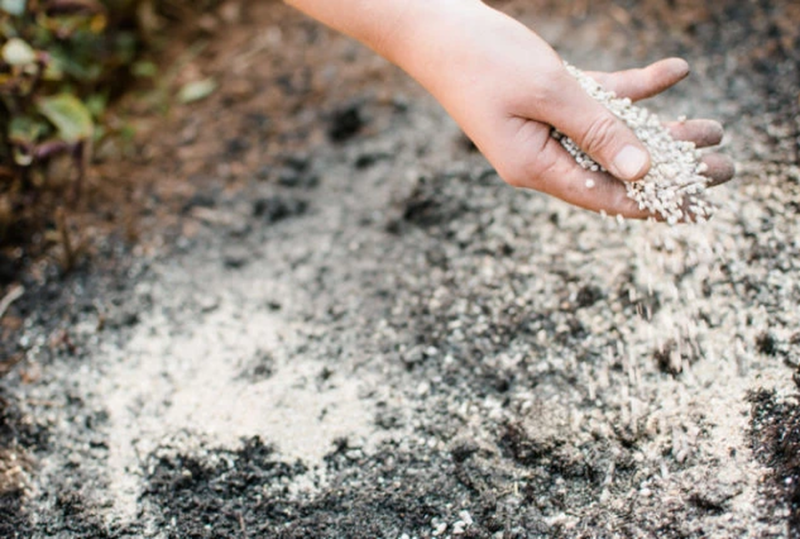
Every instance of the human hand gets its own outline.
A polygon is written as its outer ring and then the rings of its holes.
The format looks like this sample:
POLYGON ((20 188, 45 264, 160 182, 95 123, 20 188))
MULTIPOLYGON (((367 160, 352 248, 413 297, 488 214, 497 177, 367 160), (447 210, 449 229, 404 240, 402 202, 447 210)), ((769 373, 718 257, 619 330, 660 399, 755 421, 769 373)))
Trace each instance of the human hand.
MULTIPOLYGON (((429 2, 418 14, 409 8, 405 25, 394 34, 407 36, 389 56, 427 88, 449 112, 492 164, 503 179, 513 186, 535 189, 587 209, 636 218, 648 217, 628 195, 623 181, 636 181, 649 170, 650 158, 642 144, 625 124, 587 94, 566 70, 562 61, 549 45, 523 25, 479 2, 429 2), (568 136, 610 173, 590 172, 580 167, 558 141, 551 137, 551 125, 568 136), (592 180, 593 189, 586 188, 588 178, 592 180)), ((645 68, 611 73, 589 73, 606 88, 635 101, 655 95, 671 87, 689 74, 689 66, 684 60, 674 58, 657 62, 645 68)), ((692 141, 700 148, 719 144, 723 134, 721 125, 711 120, 690 120, 666 125, 675 139, 692 141)), ((734 173, 733 162, 718 154, 704 156, 710 186, 729 181, 734 173)))

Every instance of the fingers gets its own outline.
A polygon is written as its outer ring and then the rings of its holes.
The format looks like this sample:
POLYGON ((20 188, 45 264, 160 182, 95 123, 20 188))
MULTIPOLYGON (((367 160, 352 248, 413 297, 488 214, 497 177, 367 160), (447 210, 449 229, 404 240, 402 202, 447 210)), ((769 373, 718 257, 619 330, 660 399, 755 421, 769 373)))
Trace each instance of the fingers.
MULTIPOLYGON (((670 58, 655 63, 644 68, 610 73, 590 73, 605 89, 615 92, 620 97, 627 97, 634 101, 644 99, 660 93, 679 82, 689 74, 689 64, 678 58, 670 58)), ((670 122, 665 124, 672 137, 677 140, 691 141, 699 148, 706 148, 720 144, 724 134, 723 126, 714 120, 690 120, 679 122, 670 122)), ((735 173, 735 165, 731 159, 720 154, 708 154, 701 159, 707 168, 704 174, 709 180, 708 187, 716 186, 730 181, 735 173)))
MULTIPOLYGON (((699 148, 705 148, 719 144, 723 136, 723 128, 718 122, 711 120, 691 120, 680 122, 674 122, 666 124, 671 136, 677 140, 684 140, 693 142, 699 148)), ((705 176, 709 178, 708 186, 712 187, 730 181, 735 173, 735 164, 729 157, 715 153, 702 156, 702 161, 706 166, 705 176)))
POLYGON ((604 89, 614 92, 618 97, 626 97, 634 101, 651 97, 666 90, 681 81, 689 74, 690 70, 688 63, 680 58, 669 58, 654 63, 644 68, 634 69, 610 73, 600 72, 588 72, 604 89))
MULTIPOLYGON (((539 158, 552 165, 531 173, 531 182, 517 182, 518 187, 527 187, 536 189, 576 206, 596 212, 604 212, 612 216, 620 215, 625 218, 636 219, 654 218, 661 221, 662 217, 640 209, 635 201, 628 197, 626 184, 608 174, 588 171, 579 166, 557 141, 549 143, 539 158)), ((730 181, 734 175, 735 169, 733 162, 727 157, 720 154, 708 154, 701 159, 707 168, 704 174, 708 179, 707 187, 713 187, 730 181)))
POLYGON ((603 105, 587 94, 576 79, 564 71, 563 77, 558 81, 558 91, 551 95, 546 108, 538 111, 533 111, 530 117, 549 123, 565 134, 597 162, 619 179, 631 181, 641 178, 649 168, 651 163, 649 153, 630 128, 603 105))
MULTIPOLYGON (((639 208, 637 203, 627 196, 627 184, 608 174, 588 171, 582 168, 557 140, 551 137, 546 129, 534 122, 527 122, 518 132, 514 147, 533 149, 527 155, 526 162, 513 178, 503 177, 514 186, 538 190, 577 206, 594 211, 636 219, 660 218, 639 208)), ((708 187, 719 185, 728 181, 733 177, 735 170, 732 160, 720 154, 707 154, 701 160, 707 166, 704 174, 708 179, 708 187)), ((715 122, 706 119, 680 123, 688 139, 715 144, 716 137, 715 122)))
POLYGON ((706 169, 703 175, 709 178, 707 186, 712 187, 725 183, 731 180, 735 174, 735 166, 733 161, 728 157, 721 154, 709 154, 702 157, 702 162, 706 165, 706 169))
POLYGON ((641 219, 649 217, 649 213, 639 209, 637 203, 627 196, 627 189, 624 183, 608 174, 588 171, 579 166, 558 141, 550 136, 548 129, 538 129, 534 122, 528 122, 519 133, 520 148, 539 149, 526 154, 527 158, 520 169, 512 173, 512 178, 504 175, 504 179, 516 187, 529 188, 540 191, 582 208, 598 212, 604 211, 610 215, 620 215, 624 217, 641 219))
POLYGON ((672 137, 677 140, 691 141, 699 148, 704 148, 717 145, 721 143, 724 133, 723 128, 721 124, 712 120, 699 119, 676 122, 671 122, 664 124, 672 137))

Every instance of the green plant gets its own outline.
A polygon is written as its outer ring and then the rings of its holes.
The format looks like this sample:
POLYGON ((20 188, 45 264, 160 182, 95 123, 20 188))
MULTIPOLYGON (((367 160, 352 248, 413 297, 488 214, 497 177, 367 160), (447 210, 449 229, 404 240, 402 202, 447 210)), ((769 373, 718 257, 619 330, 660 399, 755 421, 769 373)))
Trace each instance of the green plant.
MULTIPOLYGON (((19 242, 43 224, 55 229, 55 209, 79 201, 93 145, 110 133, 104 122, 108 103, 126 91, 135 78, 156 78, 158 70, 154 63, 142 60, 142 52, 161 37, 169 23, 190 21, 191 15, 215 7, 215 0, 0 0, 0 248, 10 241, 19 242), (46 167, 54 159, 69 161, 67 167, 46 167)), ((209 87, 193 88, 196 93, 183 97, 189 100, 209 87)))
POLYGON ((83 154, 93 135, 95 122, 101 115, 110 90, 109 84, 118 69, 129 64, 136 55, 137 40, 134 28, 125 29, 125 17, 111 19, 109 7, 97 0, 0 0, 0 103, 5 113, 1 128, 4 138, 0 156, 5 164, 24 169, 57 152, 73 152, 77 155, 83 154))
POLYGON ((134 77, 155 76, 155 65, 147 62, 136 62, 147 40, 162 29, 164 21, 198 6, 184 0, 0 0, 0 246, 7 241, 9 227, 35 229, 35 223, 43 220, 32 214, 39 212, 52 226, 53 200, 60 206, 78 200, 93 144, 107 133, 103 121, 109 100, 125 91, 134 77), (46 165, 54 159, 67 159, 72 166, 59 168, 58 178, 48 177, 46 165))

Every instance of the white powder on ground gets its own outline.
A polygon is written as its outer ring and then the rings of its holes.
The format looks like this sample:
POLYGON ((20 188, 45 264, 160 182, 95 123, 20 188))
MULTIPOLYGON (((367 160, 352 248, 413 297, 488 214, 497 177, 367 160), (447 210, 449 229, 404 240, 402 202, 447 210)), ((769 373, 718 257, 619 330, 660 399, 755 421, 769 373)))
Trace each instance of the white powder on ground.
MULTIPOLYGON (((713 214, 714 206, 703 197, 708 179, 701 174, 706 171, 706 165, 700 161, 700 154, 692 142, 675 140, 661 123, 658 116, 641 107, 632 104, 630 99, 617 97, 614 92, 605 90, 591 77, 571 65, 567 65, 567 70, 574 76, 589 95, 604 105, 616 116, 627 124, 650 152, 652 165, 650 170, 643 179, 635 182, 626 182, 628 196, 637 202, 640 209, 646 210, 672 224, 686 220, 705 221, 713 214)), ((575 159, 578 164, 589 171, 603 171, 602 167, 578 147, 575 142, 555 129, 553 135, 575 159)), ((592 187, 587 182, 587 189, 592 187)))
MULTIPOLYGON (((123 352, 124 358, 109 365, 107 374, 94 382, 95 391, 104 403, 109 415, 109 490, 116 508, 111 518, 133 519, 136 513, 137 501, 144 483, 142 475, 143 457, 170 448, 176 453, 201 453, 207 448, 239 448, 243 439, 258 436, 275 447, 282 458, 288 461, 300 460, 313 468, 320 464, 338 438, 377 444, 385 433, 375 431, 367 403, 360 391, 364 380, 335 374, 325 383, 318 378, 324 364, 307 358, 299 359, 288 354, 296 327, 286 324, 281 317, 268 312, 250 313, 245 321, 237 316, 240 300, 221 301, 217 310, 196 321, 194 327, 178 333, 158 312, 142 323, 123 352), (265 352, 275 355, 275 373, 261 382, 241 378, 242 360, 265 352)), ((120 353, 112 348, 108 352, 109 357, 120 353)))

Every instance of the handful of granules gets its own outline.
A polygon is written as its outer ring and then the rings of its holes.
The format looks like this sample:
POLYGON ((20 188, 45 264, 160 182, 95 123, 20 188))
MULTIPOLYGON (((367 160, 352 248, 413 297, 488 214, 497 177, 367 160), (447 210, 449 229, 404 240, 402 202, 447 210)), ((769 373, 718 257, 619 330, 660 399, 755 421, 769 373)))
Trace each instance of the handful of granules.
MULTIPOLYGON (((700 160, 700 153, 693 142, 675 140, 661 123, 656 115, 641 107, 634 106, 629 98, 619 98, 612 92, 605 90, 592 78, 578 69, 567 64, 567 70, 574 76, 589 95, 604 105, 615 115, 625 122, 650 152, 652 167, 643 179, 633 182, 625 182, 628 196, 638 203, 639 208, 660 216, 671 225, 684 220, 705 221, 713 215, 714 206, 703 197, 708 180, 702 173, 708 168, 700 160)), ((554 129, 552 134, 576 160, 583 168, 593 171, 605 170, 578 147, 571 139, 554 129)), ((587 187, 594 183, 588 180, 587 187)))

